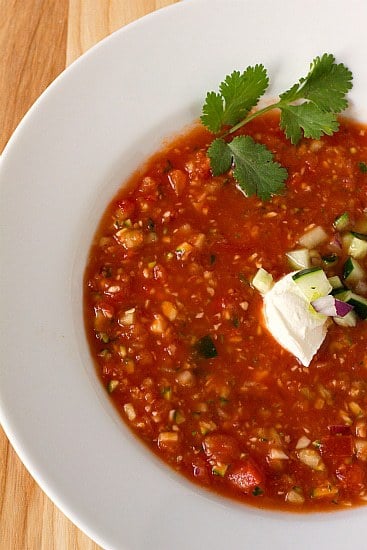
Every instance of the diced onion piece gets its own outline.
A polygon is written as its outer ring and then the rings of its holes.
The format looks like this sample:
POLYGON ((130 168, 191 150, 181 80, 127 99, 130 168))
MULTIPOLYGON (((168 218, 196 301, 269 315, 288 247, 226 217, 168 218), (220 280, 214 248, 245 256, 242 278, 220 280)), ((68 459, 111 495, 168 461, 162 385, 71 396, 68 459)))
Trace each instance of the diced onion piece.
POLYGON ((154 314, 154 319, 151 324, 150 327, 151 332, 155 334, 163 334, 167 327, 167 323, 163 316, 159 314, 154 314))
POLYGON ((337 487, 330 484, 327 484, 322 486, 316 487, 312 490, 311 495, 312 498, 315 499, 330 498, 334 497, 338 494, 338 490, 337 487))
POLYGON ((283 450, 276 448, 271 448, 268 455, 270 459, 275 460, 287 460, 289 459, 288 455, 285 454, 283 450))
POLYGON ((308 437, 304 436, 301 436, 297 442, 296 447, 297 450, 306 448, 311 442, 311 441, 308 437))
POLYGON ((367 460, 367 440, 365 439, 356 439, 355 441, 355 445, 356 455, 358 459, 363 461, 366 462, 367 460))
POLYGON ((299 458, 302 463, 306 465, 312 469, 317 471, 321 471, 325 470, 325 466, 320 455, 316 450, 312 449, 301 449, 298 453, 299 458))
POLYGON ((158 437, 158 445, 161 446, 165 444, 176 443, 178 442, 178 433, 173 431, 169 431, 165 432, 161 432, 158 437))
POLYGON ((136 413, 134 407, 131 403, 126 403, 124 406, 124 411, 130 421, 131 421, 135 420, 136 416, 136 413))
POLYGON ((353 310, 353 306, 343 301, 337 299, 331 295, 326 295, 328 296, 323 296, 311 302, 311 304, 317 312, 327 316, 333 317, 337 316, 339 317, 343 317, 353 310))
POLYGON ((286 496, 286 501, 292 504, 303 504, 305 500, 305 499, 301 492, 300 492, 295 489, 293 489, 289 491, 286 496))
POLYGON ((362 419, 358 419, 355 425, 355 435, 360 438, 366 438, 367 436, 367 425, 366 420, 362 419))
POLYGON ((324 229, 320 226, 317 226, 312 229, 306 232, 299 240, 299 244, 309 249, 315 248, 319 245, 327 240, 328 236, 324 229))
POLYGON ((174 321, 177 316, 177 310, 174 306, 170 301, 163 301, 161 305, 161 308, 163 313, 170 321, 174 321))
POLYGON ((133 324, 134 323, 135 315, 135 307, 120 313, 118 320, 119 324, 121 325, 128 326, 133 324))

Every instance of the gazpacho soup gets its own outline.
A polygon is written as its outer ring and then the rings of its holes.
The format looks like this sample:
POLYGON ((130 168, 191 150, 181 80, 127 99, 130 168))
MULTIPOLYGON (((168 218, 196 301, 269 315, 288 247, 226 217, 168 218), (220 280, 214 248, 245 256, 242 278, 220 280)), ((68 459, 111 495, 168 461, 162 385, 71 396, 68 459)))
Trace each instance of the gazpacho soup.
POLYGON ((255 194, 245 195, 234 180, 233 167, 215 176, 207 152, 213 136, 199 124, 154 155, 122 188, 106 210, 94 238, 85 274, 84 297, 86 332, 99 377, 125 422, 152 451, 178 472, 198 484, 217 493, 258 507, 298 511, 334 510, 362 504, 367 500, 367 245, 367 128, 342 118, 338 132, 315 139, 302 138, 294 146, 280 128, 278 112, 256 118, 235 134, 248 136, 265 145, 288 174, 283 190, 264 199, 255 194))

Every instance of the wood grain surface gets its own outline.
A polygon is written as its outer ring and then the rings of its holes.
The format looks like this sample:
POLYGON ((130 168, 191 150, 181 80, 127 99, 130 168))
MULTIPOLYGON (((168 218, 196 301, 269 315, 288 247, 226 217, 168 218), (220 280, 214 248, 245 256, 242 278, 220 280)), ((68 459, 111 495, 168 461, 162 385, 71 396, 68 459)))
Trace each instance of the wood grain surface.
MULTIPOLYGON (((148 13, 171 4, 178 0, 0 0, 0 153, 22 117, 37 98, 64 68, 97 42, 122 26, 148 13)), ((0 427, 0 550, 95 550, 99 547, 71 523, 51 502, 31 477, 18 458, 0 427)))

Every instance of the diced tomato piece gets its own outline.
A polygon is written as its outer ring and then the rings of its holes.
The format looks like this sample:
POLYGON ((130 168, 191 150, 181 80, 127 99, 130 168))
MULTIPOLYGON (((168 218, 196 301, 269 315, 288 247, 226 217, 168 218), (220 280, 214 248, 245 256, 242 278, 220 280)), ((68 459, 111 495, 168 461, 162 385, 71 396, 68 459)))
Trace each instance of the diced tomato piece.
POLYGON ((175 169, 176 170, 171 170, 168 175, 168 178, 171 186, 177 196, 180 196, 184 190, 187 184, 187 177, 186 173, 181 170, 175 169))
POLYGON ((224 434, 211 434, 206 436, 203 442, 203 448, 205 453, 208 458, 212 459, 217 462, 228 464, 239 458, 240 452, 238 444, 236 439, 232 436, 224 434))
POLYGON ((323 456, 331 458, 340 457, 350 457, 353 455, 354 451, 353 437, 351 436, 335 435, 337 436, 326 436, 321 440, 320 451, 323 456))
POLYGON ((347 464, 343 464, 336 470, 336 474, 337 478, 341 481, 342 486, 349 491, 356 493, 360 492, 363 488, 365 481, 365 472, 363 468, 357 463, 347 464))
POLYGON ((252 459, 248 459, 244 461, 239 461, 232 466, 227 478, 230 484, 235 488, 242 492, 247 493, 251 492, 256 487, 260 486, 263 481, 263 475, 258 466, 257 466, 252 459))
POLYGON ((346 425, 330 425, 329 427, 328 425, 328 430, 331 435, 350 435, 351 433, 351 431, 350 426, 346 425))
POLYGON ((158 181, 154 178, 150 176, 145 176, 142 180, 138 188, 139 192, 147 196, 151 195, 151 194, 155 193, 158 187, 158 181))

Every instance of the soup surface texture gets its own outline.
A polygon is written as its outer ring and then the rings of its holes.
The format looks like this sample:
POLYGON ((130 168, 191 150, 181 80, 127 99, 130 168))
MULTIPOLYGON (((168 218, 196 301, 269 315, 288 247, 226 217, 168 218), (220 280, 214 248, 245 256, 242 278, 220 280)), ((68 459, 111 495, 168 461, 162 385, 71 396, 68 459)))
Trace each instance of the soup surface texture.
MULTIPOLYGON (((314 228, 321 228, 327 236, 310 249, 311 266, 321 266, 328 277, 343 276, 350 253, 345 235, 352 230, 362 237, 367 233, 367 129, 343 120, 339 132, 320 141, 304 140, 292 147, 279 128, 279 120, 275 114, 258 118, 247 126, 245 132, 266 145, 289 173, 285 192, 266 201, 244 195, 236 188, 231 174, 213 178, 206 150, 211 138, 202 127, 196 127, 151 158, 112 201, 102 219, 93 242, 86 271, 84 294, 86 331, 101 380, 128 426, 167 464, 196 483, 221 494, 259 507, 304 511, 338 509, 363 503, 367 498, 367 326, 362 314, 354 326, 340 326, 331 320, 325 340, 307 368, 278 344, 267 328, 263 316, 263 297, 250 283, 261 266, 277 280, 293 270, 286 253, 300 248, 299 239, 314 228), (348 221, 342 226, 334 223, 345 212, 348 221)), ((360 296, 367 297, 367 260, 363 253, 356 260, 360 269, 358 280, 344 284, 360 296)))

